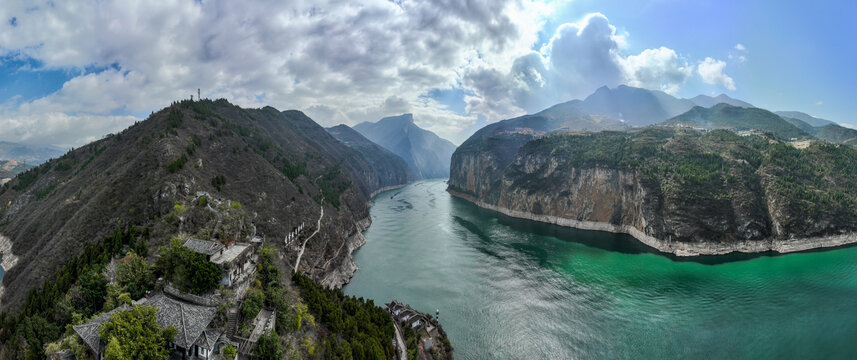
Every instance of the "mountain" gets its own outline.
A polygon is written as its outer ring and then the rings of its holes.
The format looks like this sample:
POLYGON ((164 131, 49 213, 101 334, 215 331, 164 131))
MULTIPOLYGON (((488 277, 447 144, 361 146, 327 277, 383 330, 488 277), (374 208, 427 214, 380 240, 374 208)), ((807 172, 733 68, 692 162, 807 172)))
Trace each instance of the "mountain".
POLYGON ((584 229, 627 233, 659 251, 685 256, 738 252, 790 252, 857 242, 857 192, 856 164, 857 149, 815 141, 802 150, 780 141, 760 136, 741 136, 725 129, 701 132, 684 128, 649 127, 620 132, 608 131, 596 133, 556 133, 534 138, 519 148, 508 164, 488 161, 496 158, 498 150, 483 146, 482 151, 462 152, 464 145, 454 155, 448 191, 482 207, 512 216, 584 229))
POLYGON ((835 122, 828 120, 814 117, 805 113, 800 112, 796 111, 777 111, 776 114, 781 116, 785 118, 792 118, 797 119, 806 123, 814 127, 822 127, 831 124, 836 124, 835 122))
POLYGON ((816 127, 815 127, 805 122, 795 118, 785 117, 780 117, 790 124, 796 127, 809 134, 814 135, 821 129, 816 127))
POLYGON ((445 178, 449 176, 449 164, 451 155, 457 147, 452 143, 439 137, 433 133, 416 126, 412 114, 404 114, 399 116, 384 118, 374 123, 364 122, 354 126, 355 130, 371 141, 381 146, 402 158, 408 164, 416 179, 435 178, 445 178))
POLYGON ((660 122, 687 111, 695 105, 689 100, 676 98, 663 92, 620 85, 613 90, 605 86, 598 89, 582 102, 580 109, 588 114, 604 116, 623 121, 632 126, 646 126, 660 122))
POLYGON ((21 163, 25 163, 35 165, 41 164, 49 159, 58 157, 67 151, 58 147, 48 146, 36 146, 20 144, 9 142, 0 141, 0 160, 14 160, 21 163))
POLYGON ((727 128, 737 130, 761 130, 771 132, 785 139, 810 137, 810 134, 791 124, 779 116, 764 109, 738 107, 722 103, 709 108, 697 106, 685 113, 665 121, 663 124, 668 126, 681 125, 711 129, 727 128))
POLYGON ((720 94, 719 96, 713 97, 705 95, 699 95, 690 99, 691 102, 697 106, 708 108, 718 104, 722 103, 738 107, 753 108, 753 105, 743 101, 732 98, 724 94, 720 94))
POLYGON ((347 146, 361 154, 369 163, 373 170, 367 177, 375 176, 375 174, 382 176, 378 181, 378 187, 383 188, 387 188, 407 183, 412 180, 414 176, 406 162, 400 157, 369 140, 355 130, 345 125, 340 125, 326 129, 332 136, 347 146))
POLYGON ((608 117, 588 114, 581 110, 582 105, 579 99, 554 106, 536 114, 523 116, 494 123, 480 129, 464 142, 452 155, 450 171, 450 188, 457 186, 466 187, 478 195, 487 194, 487 189, 497 186, 494 182, 499 181, 498 176, 513 159, 520 146, 535 138, 556 132, 575 131, 624 130, 630 128, 628 124, 608 117), (470 169, 480 169, 475 172, 470 169))
POLYGON ((816 137, 834 143, 857 146, 857 130, 840 126, 835 124, 829 124, 817 130, 815 134, 816 137))
POLYGON ((24 164, 18 162, 14 160, 0 160, 0 185, 2 185, 9 181, 18 174, 28 170, 34 166, 30 165, 24 164))
POLYGON ((5 271, 0 288, 0 309, 7 310, 21 306, 29 290, 40 285, 88 244, 94 244, 117 229, 144 229, 142 239, 150 249, 158 249, 177 236, 245 242, 260 237, 277 250, 276 265, 291 272, 299 255, 295 247, 283 245, 288 234, 303 223, 310 229, 322 226, 303 251, 299 270, 327 287, 343 285, 356 269, 350 253, 365 241, 361 234, 370 221, 367 203, 372 192, 406 179, 389 176, 402 170, 388 167, 341 143, 300 111, 279 111, 273 108, 243 109, 222 100, 181 101, 116 134, 81 147, 23 173, 0 188, 0 250, 5 271))

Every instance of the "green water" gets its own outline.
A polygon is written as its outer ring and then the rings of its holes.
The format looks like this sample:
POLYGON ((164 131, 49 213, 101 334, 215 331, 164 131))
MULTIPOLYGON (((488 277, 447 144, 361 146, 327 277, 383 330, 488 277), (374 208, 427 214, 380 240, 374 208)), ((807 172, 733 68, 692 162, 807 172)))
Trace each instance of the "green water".
POLYGON ((440 321, 451 338, 457 359, 561 359, 622 358, 806 359, 857 358, 857 247, 780 256, 710 258, 697 262, 673 259, 652 253, 628 236, 563 228, 505 217, 446 194, 443 181, 427 181, 377 195, 371 210, 373 224, 366 232, 367 244, 354 254, 359 270, 344 292, 385 302, 395 298, 428 313, 440 309, 440 321))

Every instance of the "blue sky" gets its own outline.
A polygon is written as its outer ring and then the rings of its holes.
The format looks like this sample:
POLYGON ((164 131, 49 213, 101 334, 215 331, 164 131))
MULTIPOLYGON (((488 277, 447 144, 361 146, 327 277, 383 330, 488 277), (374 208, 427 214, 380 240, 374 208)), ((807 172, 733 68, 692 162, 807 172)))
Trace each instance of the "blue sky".
POLYGON ((201 87, 206 98, 224 97, 242 106, 303 110, 322 125, 355 124, 405 112, 414 113, 417 124, 457 143, 485 124, 541 109, 556 103, 586 96, 599 86, 624 84, 662 90, 679 97, 725 94, 771 110, 797 110, 842 123, 857 124, 857 73, 852 68, 857 50, 854 2, 766 1, 543 1, 539 0, 399 1, 370 0, 356 4, 321 1, 297 1, 279 4, 261 1, 187 0, 106 2, 9 0, 0 4, 0 129, 0 140, 74 147, 121 129, 180 98, 185 98, 201 87))

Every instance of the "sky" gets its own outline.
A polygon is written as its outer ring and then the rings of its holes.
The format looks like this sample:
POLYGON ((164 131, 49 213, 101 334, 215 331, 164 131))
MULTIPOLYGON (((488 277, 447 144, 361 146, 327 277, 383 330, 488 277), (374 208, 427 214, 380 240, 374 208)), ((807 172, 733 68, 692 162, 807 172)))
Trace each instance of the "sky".
POLYGON ((458 144, 488 123, 540 110, 561 102, 585 97, 599 87, 625 85, 665 91, 678 97, 725 94, 770 110, 796 110, 851 126, 857 125, 857 71, 853 70, 857 49, 857 1, 818 1, 550 0, 320 1, 229 0, 97 1, 90 0, 38 1, 3 0, 0 4, 0 140, 73 148, 123 129, 179 99, 189 98, 199 88, 205 98, 225 98, 239 106, 302 110, 323 126, 375 121, 385 116, 414 113, 416 124, 458 144))

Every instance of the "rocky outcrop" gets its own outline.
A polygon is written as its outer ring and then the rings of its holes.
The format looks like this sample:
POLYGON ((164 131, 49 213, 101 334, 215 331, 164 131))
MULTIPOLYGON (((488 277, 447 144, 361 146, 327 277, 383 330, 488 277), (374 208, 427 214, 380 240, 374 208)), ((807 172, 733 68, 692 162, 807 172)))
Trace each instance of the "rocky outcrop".
POLYGON ((353 251, 366 244, 366 239, 363 235, 363 231, 367 229, 371 223, 371 218, 368 217, 355 223, 355 230, 346 240, 341 254, 337 254, 332 260, 334 263, 328 268, 324 270, 325 275, 319 282, 323 287, 339 288, 347 284, 354 275, 358 269, 353 257, 353 251))

